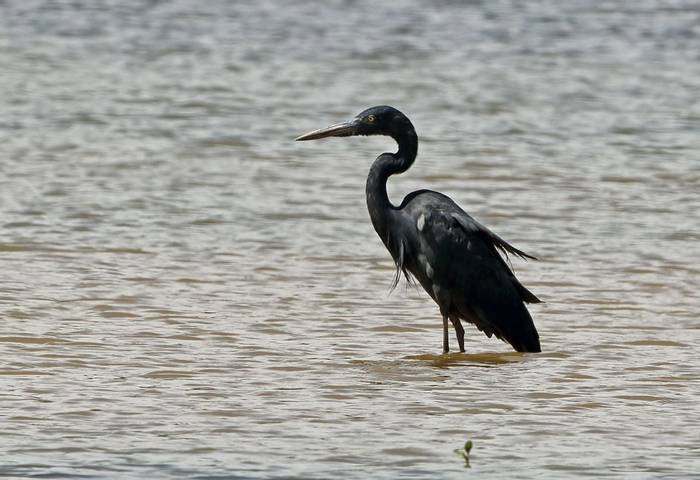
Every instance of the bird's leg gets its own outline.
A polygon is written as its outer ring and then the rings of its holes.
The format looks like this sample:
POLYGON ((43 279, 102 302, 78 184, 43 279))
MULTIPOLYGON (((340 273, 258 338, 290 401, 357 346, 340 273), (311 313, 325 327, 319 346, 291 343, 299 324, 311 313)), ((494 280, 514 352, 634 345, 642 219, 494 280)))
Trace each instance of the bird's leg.
POLYGON ((458 317, 450 316, 449 318, 453 325, 455 330, 460 350, 460 352, 465 353, 464 342, 465 331, 459 318, 458 317))
POLYGON ((449 353, 449 347, 448 326, 448 316, 445 314, 443 314, 443 353, 449 353))

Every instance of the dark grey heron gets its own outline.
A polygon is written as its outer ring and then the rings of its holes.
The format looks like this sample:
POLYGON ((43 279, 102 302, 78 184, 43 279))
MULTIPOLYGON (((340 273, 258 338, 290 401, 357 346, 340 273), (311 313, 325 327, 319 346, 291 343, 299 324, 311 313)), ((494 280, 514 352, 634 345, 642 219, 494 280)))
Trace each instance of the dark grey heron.
POLYGON ((497 250, 524 258, 536 259, 512 246, 469 215, 447 196, 430 190, 421 190, 410 193, 397 208, 388 199, 386 184, 390 175, 404 173, 413 163, 417 154, 418 139, 413 125, 403 113, 390 106, 375 106, 364 111, 350 121, 334 125, 299 136, 296 140, 313 140, 332 136, 383 135, 392 137, 398 144, 397 153, 381 153, 373 163, 367 176, 366 191, 367 205, 373 226, 392 256, 396 266, 395 287, 401 272, 410 283, 414 277, 439 306, 443 322, 443 352, 449 353, 448 320, 453 324, 461 352, 464 352, 464 330, 461 320, 472 323, 489 337, 493 335, 511 345, 518 352, 541 352, 539 336, 532 319, 524 303, 540 303, 539 299, 520 283, 497 250))

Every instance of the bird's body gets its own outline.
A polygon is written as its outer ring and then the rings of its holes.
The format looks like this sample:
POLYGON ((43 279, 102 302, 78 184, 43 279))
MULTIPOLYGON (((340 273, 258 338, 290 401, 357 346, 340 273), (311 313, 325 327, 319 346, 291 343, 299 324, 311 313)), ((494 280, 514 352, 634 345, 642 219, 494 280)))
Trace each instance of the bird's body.
POLYGON ((373 226, 392 256, 397 268, 396 284, 402 272, 409 281, 414 277, 438 305, 443 319, 443 352, 449 351, 448 320, 454 325, 460 349, 464 352, 464 331, 461 320, 471 323, 490 337, 494 335, 512 345, 516 351, 540 352, 539 336, 524 302, 536 304, 540 300, 520 283, 497 250, 526 258, 534 258, 513 247, 472 218, 447 196, 430 190, 422 190, 410 193, 398 208, 389 201, 385 184, 391 175, 405 172, 415 160, 418 142, 413 126, 405 115, 392 107, 380 106, 365 110, 351 122, 336 125, 304 135, 297 140, 308 140, 330 136, 370 135, 381 134, 391 136, 400 145, 397 153, 382 153, 373 163, 367 179, 366 192, 368 209, 373 226))

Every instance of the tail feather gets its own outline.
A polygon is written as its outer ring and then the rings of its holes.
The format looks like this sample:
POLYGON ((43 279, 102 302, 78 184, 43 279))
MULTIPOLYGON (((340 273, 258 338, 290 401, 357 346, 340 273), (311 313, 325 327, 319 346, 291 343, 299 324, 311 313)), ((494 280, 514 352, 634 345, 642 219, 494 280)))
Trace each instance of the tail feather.
POLYGON ((513 341, 509 340, 508 341, 513 347, 516 351, 521 352, 530 352, 537 353, 541 352, 541 349, 538 332, 533 328, 531 330, 513 341))
POLYGON ((525 287, 516 279, 514 279, 515 281, 513 282, 522 300, 527 303, 542 303, 542 300, 540 299, 525 287))
POLYGON ((541 352, 541 348, 539 339, 539 335, 529 312, 525 305, 521 304, 521 309, 518 322, 517 321, 518 328, 508 332, 504 339, 511 344, 514 349, 519 352, 541 352))
POLYGON ((474 325, 489 337, 494 335, 501 340, 510 344, 517 352, 541 352, 539 335, 529 312, 523 302, 511 309, 499 311, 492 311, 490 316, 486 310, 478 306, 466 304, 458 301, 455 305, 456 309, 455 314, 460 318, 474 325))

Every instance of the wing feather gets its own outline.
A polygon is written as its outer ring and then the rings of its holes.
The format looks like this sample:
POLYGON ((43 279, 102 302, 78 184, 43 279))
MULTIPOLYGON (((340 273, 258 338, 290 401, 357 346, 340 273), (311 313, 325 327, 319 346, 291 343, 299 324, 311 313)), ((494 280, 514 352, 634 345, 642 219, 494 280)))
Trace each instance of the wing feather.
POLYGON ((419 224, 424 228, 417 228, 415 241, 408 243, 407 256, 413 258, 426 258, 434 272, 434 278, 429 278, 421 273, 421 261, 413 262, 411 270, 443 310, 474 324, 487 335, 493 334, 512 345, 517 351, 540 351, 539 337, 531 317, 523 302, 539 302, 538 298, 522 286, 496 249, 525 259, 534 257, 514 247, 467 214, 448 197, 436 192, 425 191, 413 197, 405 206, 404 210, 413 226, 419 224), (441 296, 437 299, 428 288, 432 285, 439 284, 441 296))
POLYGON ((537 258, 518 249, 511 245, 465 212, 461 211, 451 213, 451 217, 455 219, 468 233, 470 231, 479 233, 486 236, 496 247, 507 255, 509 253, 516 255, 523 259, 528 260, 526 259, 538 260, 537 258))

